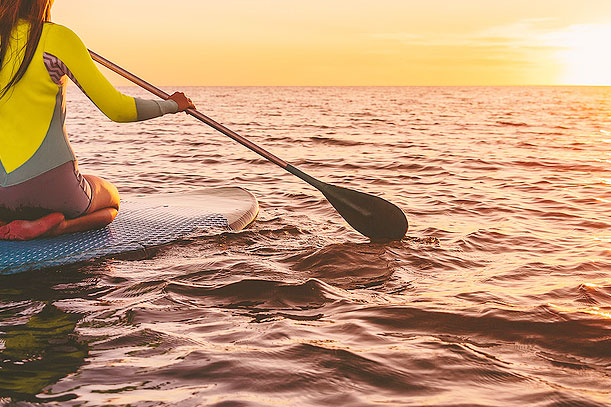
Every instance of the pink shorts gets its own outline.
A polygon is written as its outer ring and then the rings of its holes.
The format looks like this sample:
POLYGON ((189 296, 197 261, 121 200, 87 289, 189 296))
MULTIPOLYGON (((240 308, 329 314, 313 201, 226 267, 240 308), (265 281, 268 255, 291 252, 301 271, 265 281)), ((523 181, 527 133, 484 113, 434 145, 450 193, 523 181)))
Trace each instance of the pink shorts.
POLYGON ((18 219, 33 220, 54 212, 61 212, 68 218, 75 218, 84 214, 88 209, 91 203, 92 197, 91 187, 87 181, 81 174, 75 161, 70 161, 32 179, 17 185, 6 187, 0 187, 0 221, 10 221, 18 219))

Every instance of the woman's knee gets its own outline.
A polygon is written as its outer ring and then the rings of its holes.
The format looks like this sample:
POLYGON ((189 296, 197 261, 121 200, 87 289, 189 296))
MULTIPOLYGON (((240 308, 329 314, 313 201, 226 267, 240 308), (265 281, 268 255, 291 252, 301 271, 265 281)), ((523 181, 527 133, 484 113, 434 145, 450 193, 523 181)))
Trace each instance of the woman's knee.
POLYGON ((91 175, 84 175, 85 178, 91 186, 92 194, 92 201, 87 213, 91 213, 106 208, 113 208, 117 210, 119 209, 120 197, 117 188, 111 183, 99 177, 91 175))

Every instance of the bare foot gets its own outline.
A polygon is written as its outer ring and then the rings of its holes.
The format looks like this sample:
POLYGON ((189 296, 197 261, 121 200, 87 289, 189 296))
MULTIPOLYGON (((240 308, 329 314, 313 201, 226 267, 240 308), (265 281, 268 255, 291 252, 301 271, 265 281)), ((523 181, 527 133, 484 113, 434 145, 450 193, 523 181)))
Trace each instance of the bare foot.
POLYGON ((65 217, 62 213, 55 212, 34 221, 16 220, 4 225, 0 226, 0 240, 18 240, 22 241, 34 239, 43 235, 64 221, 65 217))

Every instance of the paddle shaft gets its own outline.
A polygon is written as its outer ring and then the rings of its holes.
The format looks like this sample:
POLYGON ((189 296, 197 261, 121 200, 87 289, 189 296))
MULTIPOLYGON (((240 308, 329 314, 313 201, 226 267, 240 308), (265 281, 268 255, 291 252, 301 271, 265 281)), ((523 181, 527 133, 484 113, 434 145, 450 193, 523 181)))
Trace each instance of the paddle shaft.
MULTIPOLYGON (((203 114, 195 109, 187 109, 186 113, 201 121, 246 147, 284 169, 303 179, 312 185, 312 177, 298 170, 280 158, 269 152, 228 128, 203 114), (300 175, 303 174, 305 178, 300 175)), ((162 99, 167 100, 170 96, 169 94, 117 65, 89 49, 89 52, 94 60, 104 66, 162 99)))

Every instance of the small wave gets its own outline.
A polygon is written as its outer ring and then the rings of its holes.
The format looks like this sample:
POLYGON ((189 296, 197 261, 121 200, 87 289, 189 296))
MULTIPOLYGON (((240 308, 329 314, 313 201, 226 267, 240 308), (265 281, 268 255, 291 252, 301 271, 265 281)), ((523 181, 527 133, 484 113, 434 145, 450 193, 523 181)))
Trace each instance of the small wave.
POLYGON ((333 244, 320 249, 314 249, 288 257, 283 261, 290 264, 291 269, 303 272, 313 278, 317 278, 335 286, 345 289, 379 286, 383 285, 389 279, 393 272, 392 263, 386 259, 387 247, 383 245, 367 244, 333 244))
POLYGON ((351 140, 339 139, 327 137, 319 136, 312 136, 308 138, 311 141, 318 144, 345 147, 349 147, 365 145, 370 144, 368 143, 359 141, 351 140))
POLYGON ((217 287, 204 286, 198 284, 176 281, 170 282, 166 288, 167 292, 202 301, 209 301, 218 307, 235 308, 289 310, 302 310, 319 308, 328 303, 334 302, 342 298, 337 290, 319 280, 311 279, 303 283, 290 283, 266 280, 245 280, 217 287))
POLYGON ((540 160, 533 160, 535 159, 527 161, 521 160, 516 160, 511 162, 511 165, 518 167, 522 167, 531 168, 536 167, 547 168, 551 168, 564 171, 601 171, 602 167, 600 166, 595 166, 588 163, 582 163, 558 161, 540 160))
MULTIPOLYGON (((590 306, 611 306, 611 286, 605 286, 604 284, 588 283, 583 283, 577 286, 558 288, 544 294, 540 294, 536 300, 539 301, 548 301, 568 303, 583 304, 590 306)), ((582 307, 572 310, 575 312, 579 312, 582 307)))
POLYGON ((522 127, 526 127, 530 126, 529 124, 522 122, 503 121, 496 121, 496 123, 502 126, 522 127))
POLYGON ((468 311, 464 310, 438 311, 405 306, 384 307, 383 306, 369 308, 349 315, 368 324, 391 330, 412 328, 415 332, 436 332, 465 337, 484 337, 516 343, 536 344, 541 347, 556 352, 565 352, 572 355, 580 355, 595 358, 611 358, 611 328, 596 318, 583 318, 571 320, 553 318, 552 320, 536 314, 536 309, 530 312, 496 309, 483 313, 479 310, 468 311))
POLYGON ((430 173, 445 174, 449 174, 443 167, 429 164, 425 162, 421 163, 417 162, 411 162, 407 163, 403 162, 395 162, 387 164, 380 165, 376 165, 376 168, 381 169, 395 171, 409 171, 418 173, 423 172, 430 173))

